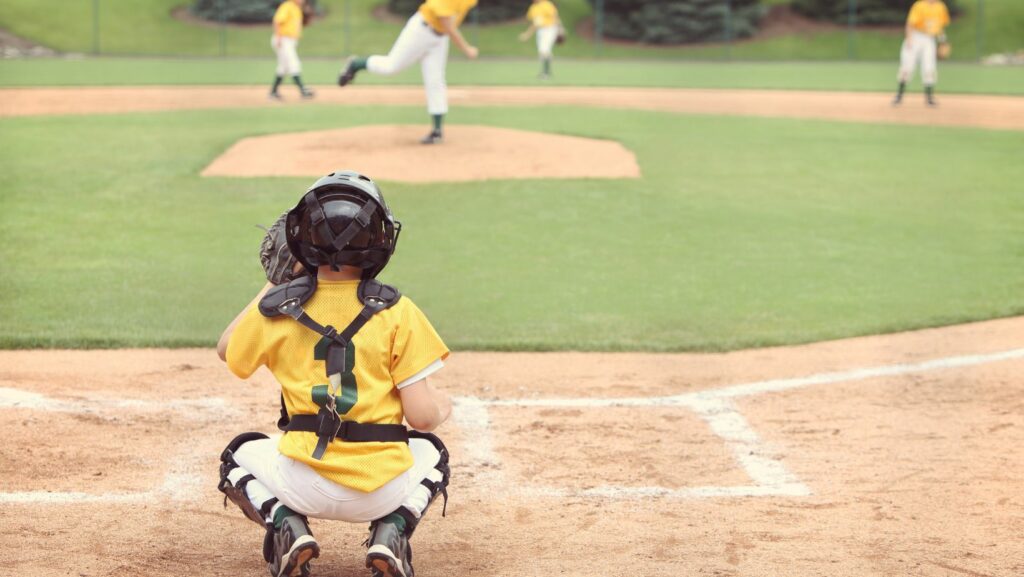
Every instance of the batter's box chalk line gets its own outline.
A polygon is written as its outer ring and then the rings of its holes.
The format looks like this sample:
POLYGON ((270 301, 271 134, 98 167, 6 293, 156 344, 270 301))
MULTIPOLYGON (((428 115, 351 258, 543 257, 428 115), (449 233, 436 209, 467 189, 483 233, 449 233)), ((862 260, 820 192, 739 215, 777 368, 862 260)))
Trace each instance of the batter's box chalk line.
POLYGON ((1024 348, 989 354, 947 357, 911 364, 898 364, 815 374, 802 377, 751 382, 678 395, 657 397, 505 399, 483 399, 475 397, 460 397, 455 400, 454 417, 466 437, 465 458, 478 473, 474 481, 485 485, 500 486, 507 490, 510 486, 501 470, 501 460, 494 451, 490 407, 557 407, 561 408, 676 407, 691 411, 703 420, 712 432, 730 449, 737 464, 751 480, 751 485, 733 486, 704 486, 676 488, 610 485, 581 489, 528 485, 523 480, 515 483, 520 493, 530 496, 611 498, 616 499, 666 498, 795 497, 812 495, 811 489, 797 478, 761 439, 734 403, 734 399, 821 385, 831 385, 869 379, 967 367, 1024 358, 1024 348))
MULTIPOLYGON (((56 398, 15 388, 0 387, 0 409, 22 409, 69 414, 85 414, 103 419, 128 413, 151 414, 177 413, 183 419, 206 421, 219 420, 238 412, 222 398, 206 398, 193 400, 177 399, 128 399, 91 396, 79 398, 56 398)), ((130 492, 111 492, 96 494, 73 491, 0 491, 0 504, 62 504, 89 503, 112 504, 195 500, 201 493, 201 477, 195 473, 199 463, 198 455, 187 454, 169 459, 171 466, 161 485, 148 491, 130 492)))

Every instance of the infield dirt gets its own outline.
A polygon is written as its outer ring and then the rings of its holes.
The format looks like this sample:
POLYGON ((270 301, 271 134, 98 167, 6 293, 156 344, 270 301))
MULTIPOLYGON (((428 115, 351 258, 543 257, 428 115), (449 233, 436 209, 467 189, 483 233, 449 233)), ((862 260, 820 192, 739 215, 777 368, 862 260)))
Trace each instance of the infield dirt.
MULTIPOLYGON (((418 576, 672 575, 745 576, 1011 576, 1023 574, 1024 487, 1024 317, 899 334, 724 354, 456 353, 434 382, 460 398, 454 419, 440 431, 453 453, 453 479, 447 519, 434 508, 413 539, 418 576), (737 409, 751 424, 750 452, 776 459, 806 488, 807 495, 706 495, 678 490, 741 487, 752 483, 742 459, 708 424, 685 406, 587 406, 587 402, 719 391, 730 385, 824 374, 836 377, 735 399, 737 409), (527 406, 492 406, 485 434, 465 419, 481 402, 525 400, 527 406), (542 406, 553 399, 584 400, 581 406, 542 406), (867 367, 888 367, 876 374, 849 372, 867 367), (1004 358, 983 356, 1016 350, 1004 358)), ((216 485, 217 454, 234 434, 248 430, 272 431, 277 411, 276 384, 263 369, 247 383, 233 378, 211 350, 0 351, 0 408, 3 412, 0 489, 0 518, 7 534, 19 537, 0 552, 1 574, 91 576, 263 575, 260 530, 233 508, 224 509, 216 485)), ((365 527, 315 520, 312 527, 324 548, 313 575, 349 577, 369 574, 361 565, 365 527)))
MULTIPOLYGON (((544 106, 557 105, 621 108, 703 114, 800 118, 874 123, 972 127, 1006 130, 1024 130, 1024 98, 1002 96, 940 95, 940 107, 926 108, 922 98, 908 95, 902 107, 891 107, 891 94, 869 93, 763 90, 727 90, 643 88, 491 87, 459 86, 448 90, 452 106, 544 106)), ((148 111, 306 105, 295 98, 293 103, 268 102, 265 87, 90 87, 86 88, 30 88, 0 89, 0 117, 29 115, 122 113, 148 111)), ((343 89, 319 86, 315 103, 362 105, 423 105, 423 90, 417 87, 350 86, 343 89)))

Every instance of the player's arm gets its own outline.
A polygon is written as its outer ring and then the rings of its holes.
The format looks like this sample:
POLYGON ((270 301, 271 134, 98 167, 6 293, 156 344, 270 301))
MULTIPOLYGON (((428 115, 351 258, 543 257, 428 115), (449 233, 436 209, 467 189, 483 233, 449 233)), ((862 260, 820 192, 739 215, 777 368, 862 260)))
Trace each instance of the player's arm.
POLYGON ((519 41, 526 41, 535 33, 536 29, 535 24, 531 21, 529 28, 525 31, 519 35, 519 41))
POLYGON ((220 359, 226 362, 227 351, 230 338, 239 322, 243 319, 250 308, 258 303, 270 288, 275 285, 268 282, 255 297, 231 322, 221 335, 217 345, 217 353, 220 359))
POLYGON ((451 413, 452 405, 450 396, 446 393, 437 389, 424 378, 416 383, 403 387, 399 391, 403 412, 408 423, 413 429, 425 432, 429 432, 434 430, 448 419, 451 413))
POLYGON ((466 56, 471 59, 476 59, 479 53, 477 48, 469 44, 464 38, 458 28, 455 24, 455 20, 453 16, 441 16, 439 20, 444 31, 466 56))

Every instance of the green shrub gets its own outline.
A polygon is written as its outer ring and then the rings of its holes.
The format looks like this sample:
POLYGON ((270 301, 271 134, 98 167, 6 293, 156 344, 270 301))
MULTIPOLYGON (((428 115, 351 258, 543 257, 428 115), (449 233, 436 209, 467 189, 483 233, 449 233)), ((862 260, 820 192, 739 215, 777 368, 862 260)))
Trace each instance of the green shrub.
MULTIPOLYGON (((855 17, 858 24, 874 25, 889 24, 898 25, 904 23, 910 8, 916 0, 856 0, 855 6, 855 17)), ((850 0, 793 0, 793 8, 797 11, 810 17, 845 24, 849 21, 850 0)), ((951 14, 956 15, 962 10, 957 0, 944 0, 951 14)))
MULTIPOLYGON (((470 22, 475 17, 482 23, 501 22, 525 18, 525 14, 529 7, 529 0, 481 0, 477 7, 467 16, 466 21, 470 22), (478 12, 475 16, 472 12, 478 12)), ((423 0, 388 0, 388 11, 398 16, 407 17, 411 16, 423 2, 423 0)))
MULTIPOLYGON (((604 35, 608 37, 657 44, 676 44, 726 40, 724 39, 750 37, 757 29, 758 22, 765 11, 758 0, 604 0, 604 35)), ((597 0, 588 0, 593 6, 597 0)))
MULTIPOLYGON (((195 0, 191 7, 191 12, 198 17, 207 20, 217 22, 223 21, 235 23, 268 23, 272 21, 275 11, 283 0, 195 0)), ((306 0, 307 8, 315 13, 320 13, 316 0, 306 0)))

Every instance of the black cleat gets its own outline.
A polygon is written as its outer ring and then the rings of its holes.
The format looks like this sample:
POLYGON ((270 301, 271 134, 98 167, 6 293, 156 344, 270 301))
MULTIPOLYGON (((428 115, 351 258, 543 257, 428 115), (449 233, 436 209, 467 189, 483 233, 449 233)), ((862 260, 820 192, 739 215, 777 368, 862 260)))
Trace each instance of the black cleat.
POLYGON ((351 83, 354 79, 357 73, 354 67, 355 56, 350 56, 346 61, 338 77, 338 85, 342 87, 351 83))
POLYGON ((370 568, 374 577, 414 577, 414 572, 411 562, 412 555, 407 535, 399 531, 395 524, 376 521, 371 524, 366 559, 366 567, 370 568))
POLYGON ((303 89, 300 93, 302 98, 305 99, 311 99, 315 97, 315 92, 309 89, 303 89))
POLYGON ((420 142, 425 145, 436 144, 443 142, 443 136, 440 131, 434 130, 424 137, 420 142))
POLYGON ((274 101, 283 101, 283 99, 281 95, 277 92, 273 91, 268 94, 268 99, 274 101))
POLYGON ((293 515, 283 519, 281 528, 272 531, 273 551, 268 567, 271 577, 293 577, 308 576, 310 571, 310 560, 318 557, 320 550, 318 544, 312 535, 304 517, 297 515, 293 515))

